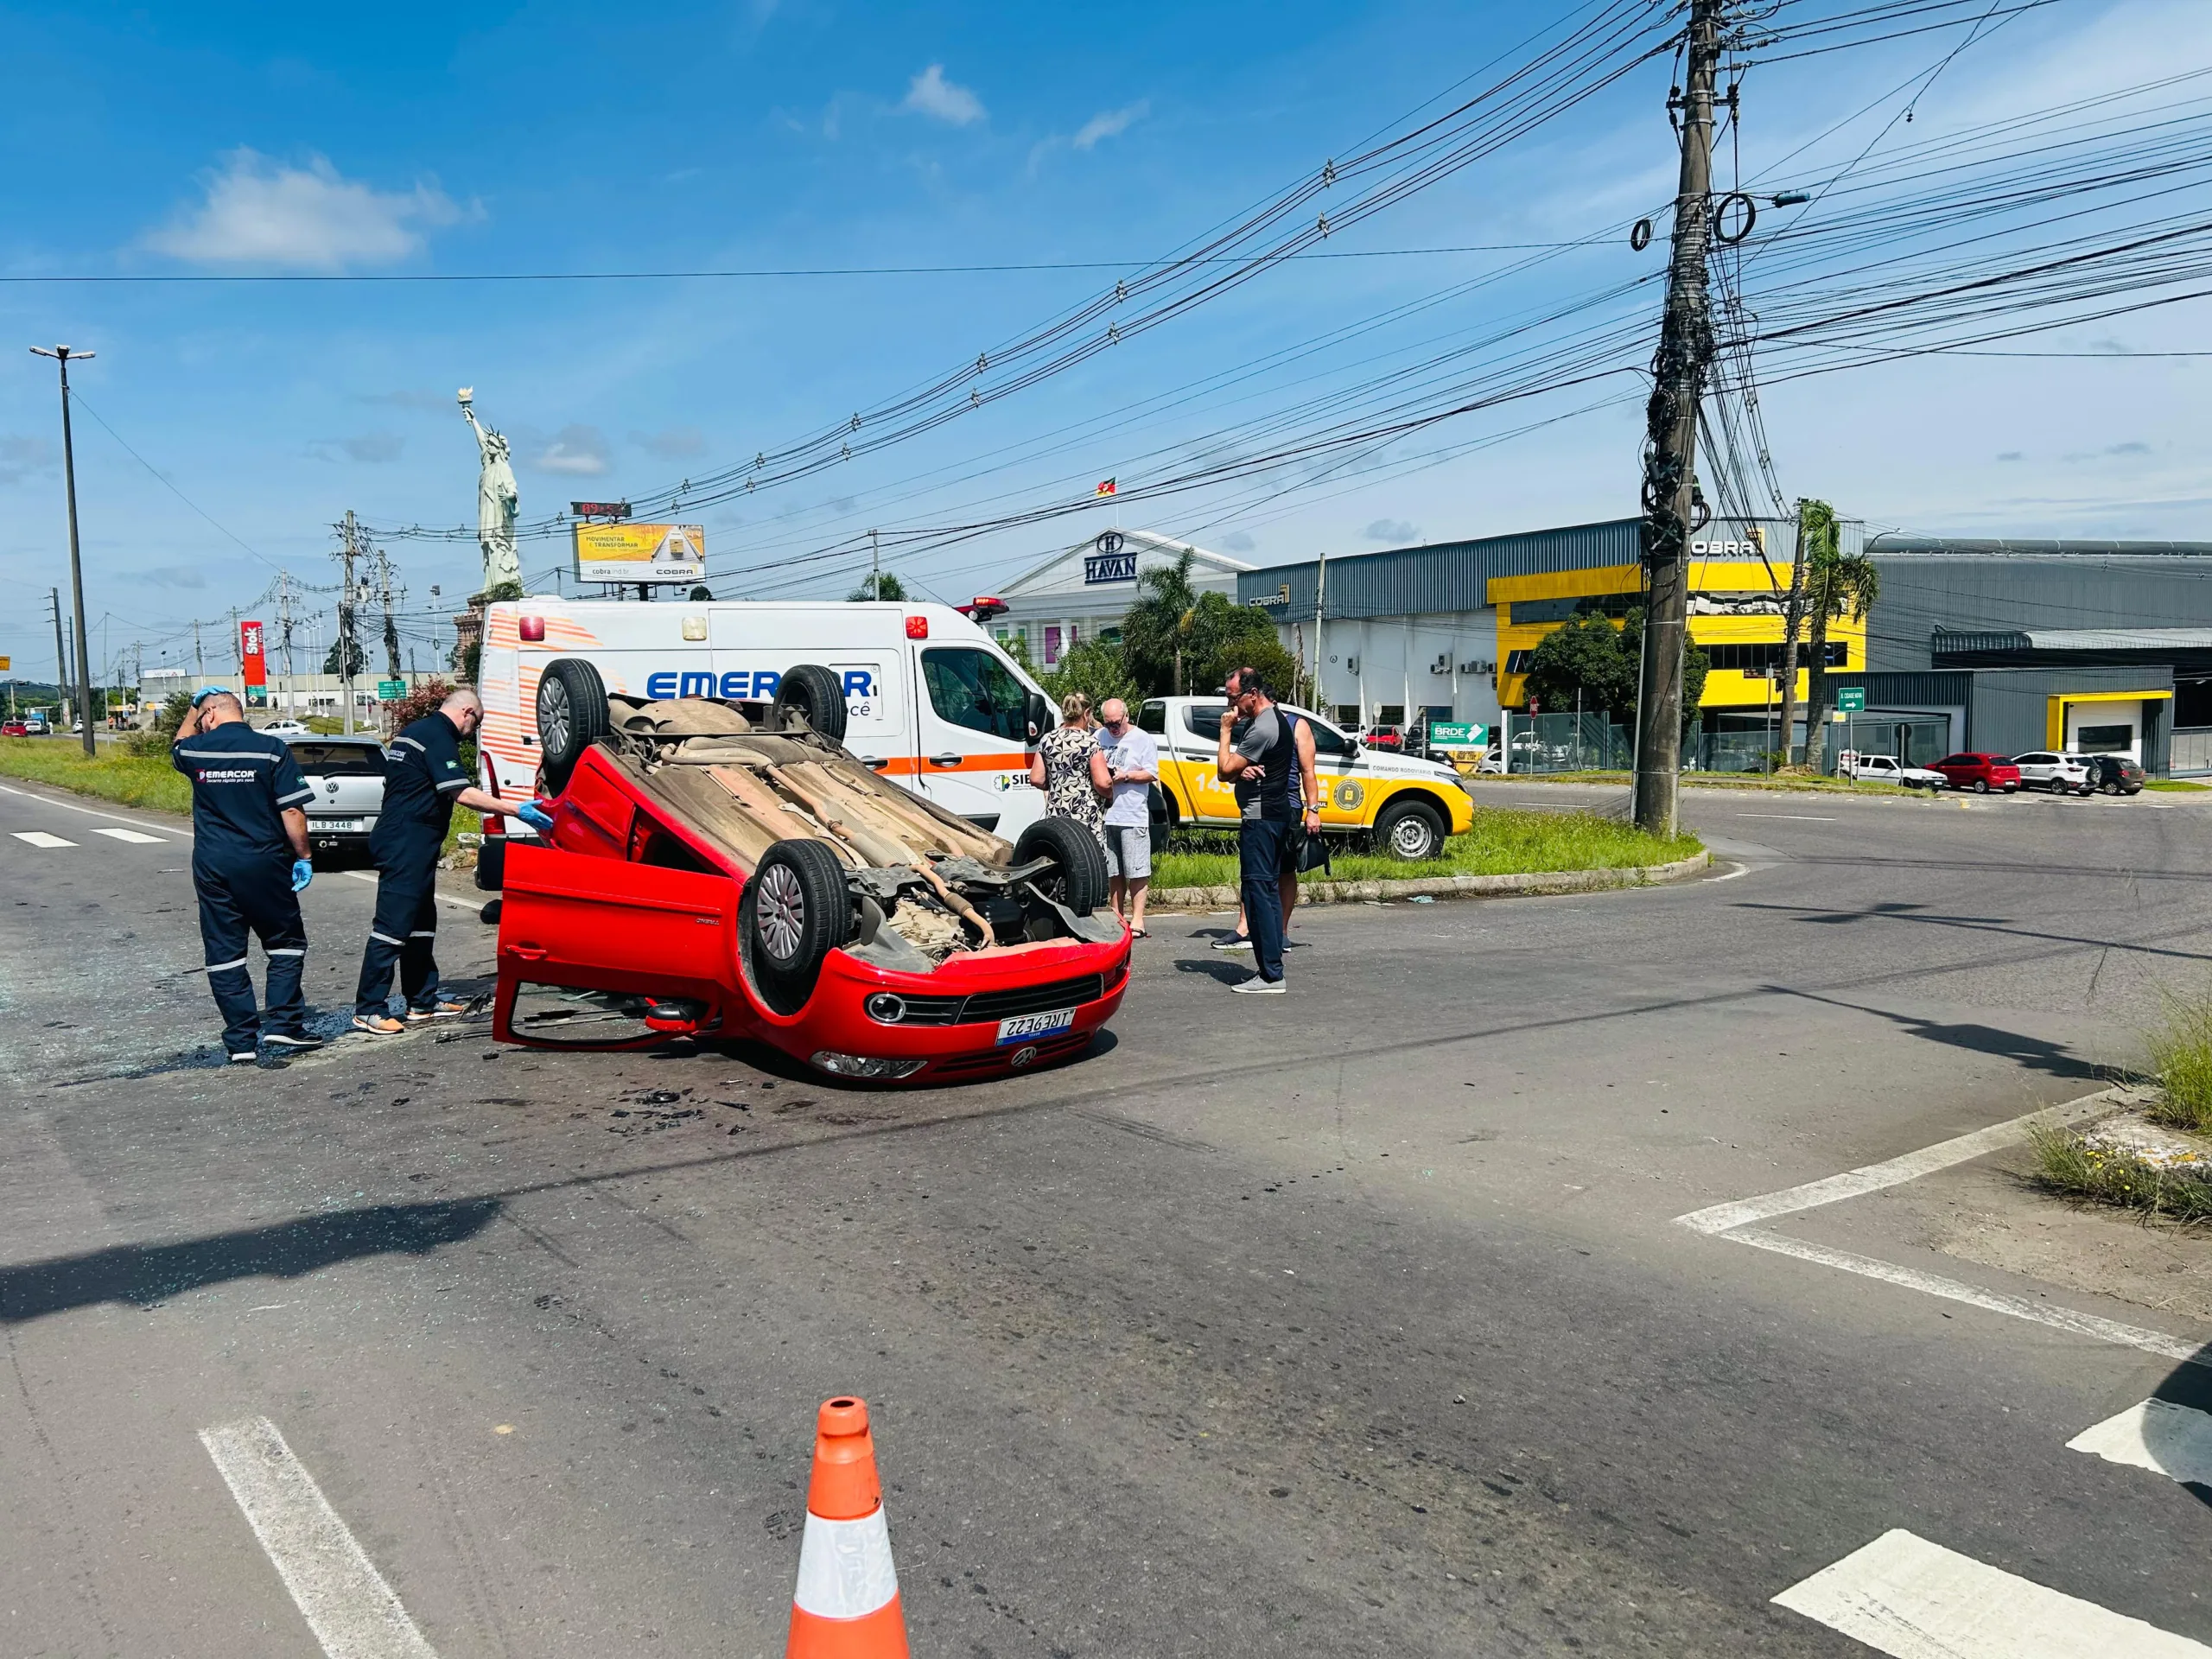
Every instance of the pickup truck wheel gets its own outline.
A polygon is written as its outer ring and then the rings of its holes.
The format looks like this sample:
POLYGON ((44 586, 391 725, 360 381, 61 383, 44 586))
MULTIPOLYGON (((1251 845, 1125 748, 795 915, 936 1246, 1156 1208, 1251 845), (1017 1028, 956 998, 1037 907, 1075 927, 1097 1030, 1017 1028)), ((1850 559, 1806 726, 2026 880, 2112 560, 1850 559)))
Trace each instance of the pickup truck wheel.
POLYGON ((591 663, 580 659, 563 658, 548 664, 541 677, 536 700, 543 783, 549 796, 562 792, 574 768, 591 743, 611 731, 607 694, 601 676, 591 663))
POLYGON ((1400 800, 1387 805, 1376 822, 1376 835, 1392 857, 1408 862, 1434 858, 1440 853, 1446 838, 1446 828, 1433 807, 1420 800, 1400 800))
POLYGON ((829 952, 850 938, 854 911, 842 867, 826 842, 794 838, 776 842, 760 861, 741 898, 739 921, 745 958, 756 989, 775 1014, 797 1014, 810 999, 829 952))
POLYGON ((1107 899, 1108 878, 1103 852, 1089 830, 1067 818, 1047 817, 1033 823, 1018 839, 1013 861, 1017 866, 1040 856, 1051 857, 1057 868, 1037 879, 1038 888, 1078 916, 1089 915, 1107 899))
POLYGON ((801 664, 785 671, 779 681, 772 707, 778 717, 794 711, 804 717, 810 730, 833 742, 842 744, 846 733, 848 711, 840 680, 833 670, 817 664, 801 664))

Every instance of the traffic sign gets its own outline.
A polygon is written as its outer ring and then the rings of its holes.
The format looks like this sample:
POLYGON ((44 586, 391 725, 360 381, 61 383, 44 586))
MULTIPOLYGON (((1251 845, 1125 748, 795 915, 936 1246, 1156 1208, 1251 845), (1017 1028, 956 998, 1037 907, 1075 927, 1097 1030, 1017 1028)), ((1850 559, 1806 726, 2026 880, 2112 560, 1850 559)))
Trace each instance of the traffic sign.
POLYGON ((404 681, 397 679, 382 679, 378 682, 377 695, 381 701, 391 701, 404 697, 407 689, 404 681))
POLYGON ((1843 686, 1837 689, 1836 708, 1844 712, 1862 712, 1866 707, 1866 691, 1864 686, 1843 686))
POLYGON ((11 669, 11 657, 0 655, 0 671, 4 671, 11 669))

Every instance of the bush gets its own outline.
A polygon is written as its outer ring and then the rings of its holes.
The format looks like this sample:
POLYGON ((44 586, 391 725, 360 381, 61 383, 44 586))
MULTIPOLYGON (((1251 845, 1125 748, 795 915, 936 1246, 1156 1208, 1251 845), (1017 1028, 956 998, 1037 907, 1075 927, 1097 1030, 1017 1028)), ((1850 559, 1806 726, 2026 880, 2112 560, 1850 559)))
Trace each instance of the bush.
POLYGON ((2212 1181, 2162 1168, 2133 1154, 2097 1145, 2070 1131, 2037 1124, 2030 1128, 2030 1143, 2037 1164, 2032 1179, 2044 1189, 2095 1202, 2141 1210, 2187 1224, 2212 1220, 2212 1181))
POLYGON ((2161 1024, 2149 1033, 2146 1046, 2162 1094, 2148 1113, 2156 1121, 2183 1130, 2212 1133, 2212 987, 2192 999, 2171 993, 2164 993, 2164 1014, 2161 1024))

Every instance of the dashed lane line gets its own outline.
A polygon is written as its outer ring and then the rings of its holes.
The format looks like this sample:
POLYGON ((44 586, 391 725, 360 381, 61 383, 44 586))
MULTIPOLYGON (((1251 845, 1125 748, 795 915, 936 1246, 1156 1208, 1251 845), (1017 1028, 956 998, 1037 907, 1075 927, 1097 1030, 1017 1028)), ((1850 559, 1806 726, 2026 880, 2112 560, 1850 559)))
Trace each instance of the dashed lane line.
POLYGON ((161 831, 189 838, 193 833, 188 827, 179 825, 163 825, 147 823, 118 814, 63 801, 35 791, 0 785, 0 794, 8 794, 38 802, 43 805, 101 817, 143 830, 161 831))
POLYGON ((436 1659, 436 1656, 399 1600, 272 1421, 258 1417, 202 1429, 200 1438, 328 1659, 436 1659))
POLYGON ((2206 1659, 2212 1648, 1983 1563, 1900 1529, 1894 1529, 1773 1599, 1775 1603, 1898 1659, 2206 1659))
POLYGON ((44 830, 10 832, 14 838, 41 849, 51 849, 76 847, 79 844, 44 830))
POLYGON ((129 844, 164 844, 166 837, 140 832, 135 830, 114 826, 99 826, 92 832, 129 844))
POLYGON ((2155 1397, 2141 1402, 2089 1428, 2068 1442, 2068 1449, 2089 1453, 2109 1462, 2150 1470, 2179 1483, 2212 1487, 2212 1414, 2155 1397))

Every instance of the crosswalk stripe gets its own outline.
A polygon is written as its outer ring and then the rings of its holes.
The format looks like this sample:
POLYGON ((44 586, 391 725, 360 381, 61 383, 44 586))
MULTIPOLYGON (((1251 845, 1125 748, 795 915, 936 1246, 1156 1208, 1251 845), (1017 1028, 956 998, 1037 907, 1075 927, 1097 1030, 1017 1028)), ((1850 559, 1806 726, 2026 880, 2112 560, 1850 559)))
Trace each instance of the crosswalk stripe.
POLYGON ((1773 1599, 1775 1602, 1897 1659, 2206 1659, 2212 1648, 1982 1563, 1896 1529, 1773 1599))
POLYGON ((2212 1414, 2170 1402, 2151 1398, 2089 1428, 2068 1443, 2068 1448, 2097 1456, 2109 1462, 2139 1467, 2165 1474, 2175 1481, 2212 1486, 2212 1414))
POLYGON ((48 832, 34 830, 10 832, 15 838, 26 842, 34 847, 47 849, 76 847, 77 843, 48 832))
POLYGON ((95 828, 93 832, 122 842, 132 844, 162 844, 164 837, 141 833, 134 830, 108 826, 95 828))

